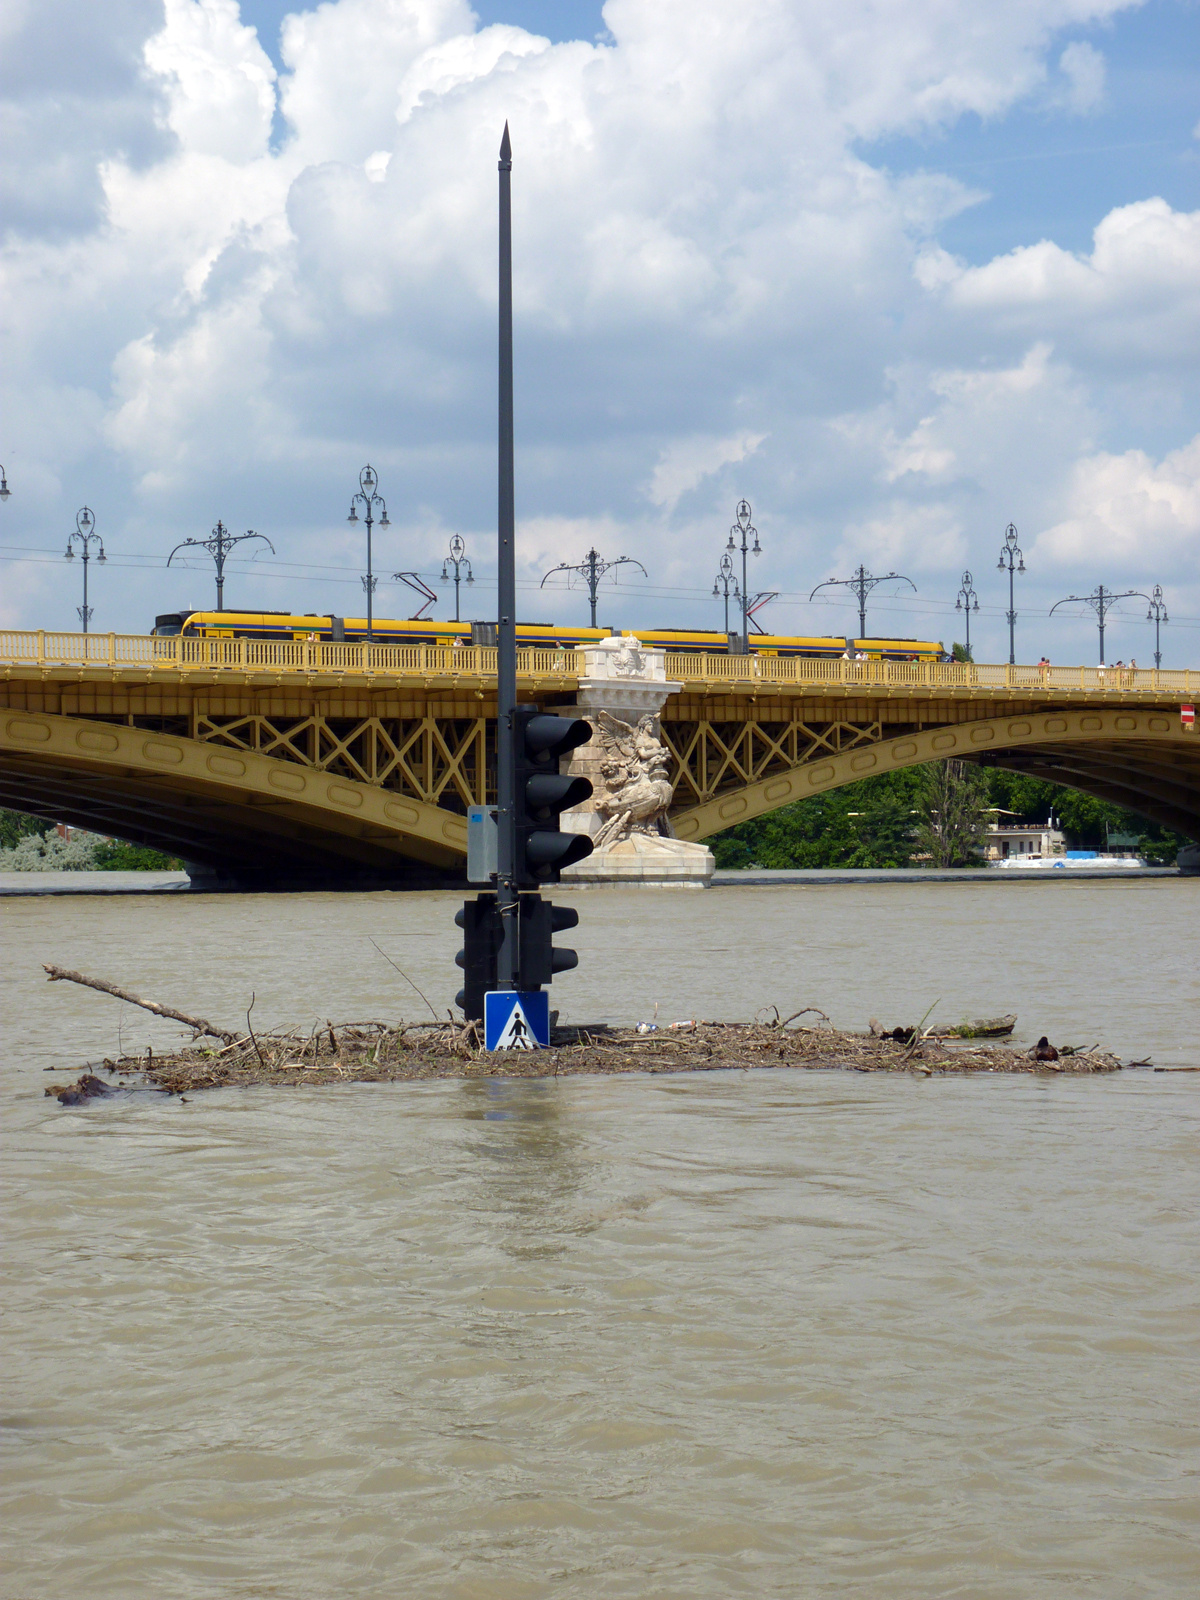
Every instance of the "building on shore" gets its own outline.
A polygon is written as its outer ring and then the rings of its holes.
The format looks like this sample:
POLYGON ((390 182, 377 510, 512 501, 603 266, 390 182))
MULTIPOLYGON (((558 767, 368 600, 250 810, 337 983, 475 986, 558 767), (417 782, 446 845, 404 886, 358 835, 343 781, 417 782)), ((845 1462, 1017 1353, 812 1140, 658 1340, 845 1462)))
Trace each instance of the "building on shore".
POLYGON ((995 819, 988 825, 983 842, 985 859, 989 862, 999 862, 1014 856, 1043 858, 1064 857, 1067 852, 1066 838, 1053 817, 1043 824, 1022 823, 1010 820, 1011 813, 995 812, 995 819))

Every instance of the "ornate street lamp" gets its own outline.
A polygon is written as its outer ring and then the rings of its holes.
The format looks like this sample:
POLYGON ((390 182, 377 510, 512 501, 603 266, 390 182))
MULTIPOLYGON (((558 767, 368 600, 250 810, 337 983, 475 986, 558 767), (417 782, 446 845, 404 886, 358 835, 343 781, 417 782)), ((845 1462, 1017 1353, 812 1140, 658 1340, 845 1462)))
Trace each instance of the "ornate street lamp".
POLYGON ((348 522, 358 524, 357 503, 362 502, 367 534, 367 574, 361 579, 367 598, 366 639, 368 644, 373 643, 373 596, 377 581, 373 574, 372 561, 372 533, 375 506, 380 507, 382 512, 379 522, 382 529, 390 526, 385 500, 377 492, 378 478, 368 462, 359 476, 360 491, 352 496, 348 522))
POLYGON ((461 572, 465 568, 467 585, 473 584, 473 574, 470 561, 465 552, 465 544, 460 535, 456 534, 449 541, 449 555, 443 562, 441 577, 443 583, 451 581, 450 567, 453 567, 453 580, 455 591, 455 622, 460 621, 460 592, 461 572))
POLYGON ((730 531, 726 551, 727 555, 740 549, 742 557, 742 572, 740 597, 742 616, 742 655, 749 655, 748 630, 751 604, 747 584, 747 555, 751 552, 757 556, 762 552, 757 530, 751 523, 752 509, 747 500, 741 498, 736 508, 736 520, 730 531))
POLYGON ((167 564, 169 568, 175 555, 182 549, 192 548, 205 550, 213 557, 216 569, 216 610, 223 611, 224 563, 232 549, 242 542, 258 539, 266 543, 272 554, 276 554, 273 545, 267 537, 251 530, 237 536, 230 535, 220 519, 209 538, 201 541, 190 537, 174 548, 168 557, 167 564))
POLYGON ((741 593, 733 567, 732 558, 727 549, 721 558, 720 567, 712 592, 714 597, 724 597, 724 630, 727 638, 729 631, 729 599, 731 595, 736 599, 740 599, 741 593))
POLYGON ((1055 603, 1050 612, 1051 616, 1059 605, 1070 603, 1085 603, 1091 606, 1097 615, 1099 631, 1099 663, 1101 667, 1105 666, 1105 646, 1104 639, 1106 615, 1116 602, 1125 598, 1148 598, 1135 591, 1126 591, 1118 594, 1106 589, 1102 584, 1089 596, 1069 596, 1055 603))
POLYGON ((1161 584, 1155 584, 1152 596, 1140 596, 1148 600, 1147 621, 1155 621, 1155 652, 1154 657, 1157 670, 1161 667, 1160 633, 1161 625, 1169 621, 1161 584))
POLYGON ((568 573, 567 587, 571 587, 571 575, 580 575, 586 583, 589 595, 591 626, 594 630, 597 626, 597 596, 600 583, 605 574, 626 564, 636 565, 648 578, 645 568, 635 559, 622 556, 611 561, 601 559, 595 549, 591 548, 582 562, 575 564, 561 563, 544 575, 540 587, 544 587, 549 578, 559 571, 568 573))
POLYGON ((967 658, 971 660, 970 627, 970 617, 972 610, 978 613, 979 607, 977 595, 973 588, 972 574, 967 569, 962 576, 962 584, 956 602, 956 610, 965 610, 966 637, 965 646, 967 658))
POLYGON ((0 464, 0 501, 6 501, 10 496, 10 491, 8 487, 4 468, 0 464))
POLYGON ((907 581, 916 593, 916 584, 909 577, 892 572, 877 577, 867 573, 864 566, 860 566, 851 578, 843 580, 828 580, 816 586, 810 594, 810 603, 821 588, 831 586, 847 586, 856 595, 858 602, 860 625, 859 638, 863 639, 867 638, 866 625, 866 606, 867 598, 876 585, 889 581, 907 581))
POLYGON ((68 535, 64 558, 70 560, 74 558, 73 541, 78 540, 82 548, 83 572, 83 605, 77 608, 85 635, 89 630, 89 625, 92 609, 88 603, 88 568, 90 556, 90 544, 94 540, 99 547, 98 562, 103 564, 106 559, 102 541, 94 531, 95 522, 93 512, 85 505, 77 514, 76 529, 68 535))
POLYGON ((1010 634, 1010 651, 1009 664, 1015 664, 1015 623, 1016 619, 1014 581, 1014 573, 1024 574, 1026 570, 1022 553, 1017 543, 1017 530, 1011 522, 1005 530, 1005 541, 1000 554, 998 570, 1004 571, 1007 566, 1010 582, 1010 604, 1007 616, 1010 634))

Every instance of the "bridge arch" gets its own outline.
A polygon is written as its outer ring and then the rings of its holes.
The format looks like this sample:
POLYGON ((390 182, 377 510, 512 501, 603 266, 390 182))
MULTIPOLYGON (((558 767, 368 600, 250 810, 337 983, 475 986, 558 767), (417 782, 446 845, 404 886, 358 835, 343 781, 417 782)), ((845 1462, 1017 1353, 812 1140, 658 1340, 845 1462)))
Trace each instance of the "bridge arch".
POLYGON ((785 771, 778 771, 672 815, 672 823, 679 838, 697 841, 800 800, 870 777, 937 760, 958 759, 1010 768, 1119 803, 1189 837, 1200 839, 1200 739, 1163 710, 1120 706, 1091 709, 1064 708, 988 718, 913 731, 817 756, 785 771))
POLYGON ((0 712, 0 803, 158 848, 186 859, 251 877, 359 869, 379 874, 391 864, 400 876, 415 862, 434 869, 460 868, 466 851, 466 818, 458 813, 381 787, 264 754, 112 722, 52 714, 0 712))

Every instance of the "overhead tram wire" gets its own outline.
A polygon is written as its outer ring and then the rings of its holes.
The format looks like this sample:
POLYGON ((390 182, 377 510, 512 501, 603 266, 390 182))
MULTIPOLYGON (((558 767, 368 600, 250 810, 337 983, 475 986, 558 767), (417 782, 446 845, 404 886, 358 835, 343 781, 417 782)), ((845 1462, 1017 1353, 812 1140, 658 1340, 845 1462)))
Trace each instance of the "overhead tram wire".
MULTIPOLYGON (((352 585, 360 580, 345 576, 345 566, 323 563, 256 560, 242 562, 234 558, 226 561, 226 572, 256 574, 276 581, 294 576, 296 582, 326 582, 352 585), (328 572, 328 578, 314 576, 328 572)), ((871 609, 892 614, 953 615, 954 603, 929 597, 873 600, 871 609)), ((711 599, 711 588, 639 584, 624 591, 630 597, 711 599)), ((57 564, 61 558, 47 552, 43 546, 17 546, 0 544, 0 559, 19 564, 57 564)), ((107 556, 107 565, 130 570, 161 570, 161 556, 129 551, 107 556)), ((842 603, 821 595, 810 602, 805 591, 779 591, 777 606, 796 604, 836 610, 842 603)), ((1004 616, 1004 606, 983 601, 978 608, 981 615, 1004 616)), ((182 558, 173 563, 173 570, 202 571, 206 568, 182 558)), ((535 593, 541 586, 537 581, 518 579, 516 586, 535 593)), ((441 574, 432 570, 417 574, 435 582, 441 574)), ((487 576, 476 581, 487 585, 487 576)), ((1181 615, 1179 620, 1198 620, 1181 615)), ((386 587, 386 578, 378 581, 386 587)))
MULTIPOLYGON (((243 562, 234 558, 226 560, 226 573, 254 576, 275 583, 280 581, 337 586, 353 586, 362 580, 345 574, 345 567, 324 563, 257 560, 243 562)), ((955 615, 954 603, 927 597, 872 600, 872 610, 889 616, 943 618, 949 626, 955 615)), ((675 600, 711 604, 711 588, 637 585, 624 590, 628 599, 659 599, 669 602, 675 600)), ((47 552, 43 546, 0 545, 0 561, 20 565, 60 565, 63 556, 47 552)), ((118 555, 107 554, 106 566, 133 572, 162 571, 162 556, 125 551, 118 555)), ((821 594, 810 603, 804 591, 781 591, 772 607, 777 613, 797 606, 838 610, 839 602, 821 594)), ((1172 611, 1169 618, 1172 629, 1189 630, 1200 624, 1200 616, 1172 611)), ((980 617, 1005 618, 1005 606, 982 600, 979 606, 980 617)), ((205 567, 184 558, 175 560, 171 571, 204 572, 205 567)), ((541 589, 537 581, 517 579, 517 588, 531 594, 541 589)), ((799 635, 824 632, 819 628, 799 627, 778 630, 799 635)), ((440 576, 440 569, 418 574, 433 583, 440 576)), ((491 576, 486 574, 476 580, 477 587, 487 588, 491 576)), ((394 587, 381 577, 378 584, 385 589, 394 587)))
MULTIPOLYGON (((276 580, 296 575, 295 581, 353 584, 362 580, 346 576, 345 564, 260 559, 241 561, 234 557, 226 559, 226 571, 252 573, 276 580), (328 573, 328 580, 314 575, 328 573)), ((666 599, 711 599, 711 589, 704 587, 674 586, 661 583, 639 583, 625 590, 627 596, 666 599)), ((936 614, 954 610, 953 604, 929 598, 902 600, 898 606, 886 598, 872 601, 872 608, 878 610, 936 614)), ((117 556, 109 555, 108 564, 132 569, 161 569, 161 555, 126 551, 117 556)), ((0 544, 0 558, 18 562, 25 558, 31 564, 56 561, 40 546, 21 546, 0 544)), ((776 599, 779 605, 796 604, 835 608, 842 603, 823 595, 811 601, 804 590, 790 591, 778 591, 776 599)), ((183 556, 172 564, 174 568, 192 571, 206 569, 183 556)), ((517 587, 532 593, 542 587, 538 580, 517 578, 517 587)), ((440 571, 432 569, 416 574, 432 582, 440 579, 440 571)), ((1003 614, 1001 608, 984 603, 979 608, 981 613, 1003 614)), ((487 585, 489 574, 475 581, 487 585)), ((386 587, 387 579, 380 578, 378 582, 386 587)))

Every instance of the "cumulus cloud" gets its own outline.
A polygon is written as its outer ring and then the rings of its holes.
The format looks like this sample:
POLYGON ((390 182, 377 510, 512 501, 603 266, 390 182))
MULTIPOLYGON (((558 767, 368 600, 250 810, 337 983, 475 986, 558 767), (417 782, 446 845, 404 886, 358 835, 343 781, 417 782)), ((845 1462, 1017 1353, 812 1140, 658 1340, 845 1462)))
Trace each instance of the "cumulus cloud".
POLYGON ((951 307, 1017 330, 1056 328, 1060 335, 1093 352, 1118 353, 1131 361, 1193 360, 1200 351, 1200 212, 1177 212, 1158 197, 1114 209, 1095 227, 1091 254, 1076 254, 1048 240, 1017 249, 982 266, 969 267, 937 248, 925 252, 914 265, 919 282, 929 291, 943 294, 951 307))
MULTIPOLYGON (((966 552, 963 521, 953 505, 931 500, 919 505, 896 502, 881 508, 879 514, 848 526, 835 556, 835 567, 844 572, 855 562, 865 563, 869 571, 878 574, 903 568, 918 572, 960 564, 966 552)), ((902 593, 902 585, 888 588, 887 593, 902 593)))
POLYGON ((1199 434, 1187 444, 1156 461, 1142 449, 1115 454, 1100 451, 1074 463, 1066 495, 1067 515, 1039 537, 1035 552, 1063 566, 1101 560, 1122 574, 1144 571, 1194 574, 1200 570, 1200 438, 1199 434))
POLYGON ((425 51, 406 72, 399 86, 395 116, 400 124, 407 122, 424 99, 431 104, 496 71, 502 65, 512 71, 522 58, 540 53, 550 47, 549 40, 532 35, 517 27, 496 24, 476 34, 461 33, 425 51))
POLYGON ((186 149, 240 163, 265 154, 275 108, 275 71, 259 42, 255 30, 242 24, 237 0, 165 0, 165 27, 146 43, 143 54, 146 67, 166 87, 166 122, 186 149))
POLYGON ((767 435, 746 433, 723 439, 701 436, 675 441, 663 450, 653 472, 647 494, 652 503, 668 512, 673 511, 682 497, 725 466, 741 462, 758 450, 767 435))
MULTIPOLYGON (((216 520, 260 527, 314 572, 306 609, 349 573, 317 574, 354 556, 340 528, 344 493, 369 455, 384 477, 397 567, 438 559, 446 528, 483 538, 494 519, 495 160, 505 119, 514 135, 520 546, 528 577, 589 547, 637 556, 689 606, 703 540, 716 560, 738 494, 749 495, 770 550, 770 584, 805 593, 832 561, 909 565, 931 576, 1014 518, 1032 530, 1078 522, 1085 463, 1127 460, 1118 388, 1134 372, 1166 394, 1191 395, 1200 322, 1200 220, 1149 197, 1099 219, 1089 255, 1043 239, 975 267, 939 248, 939 229, 974 196, 946 175, 899 179, 862 157, 863 141, 1003 113, 1059 81, 1073 111, 1089 110, 1103 93, 1104 57, 1061 33, 1112 17, 1128 0, 983 0, 968 9, 933 0, 607 0, 605 42, 553 43, 505 22, 481 29, 466 0, 330 0, 284 20, 279 76, 232 0, 112 0, 121 53, 94 111, 80 112, 52 218, 27 207, 0 264, 11 323, 5 381, 25 499, 9 503, 37 523, 104 489, 108 547, 162 548, 216 520)), ((46 42, 63 17, 90 26, 78 0, 56 0, 18 15, 14 48, 32 67, 9 112, 32 148, 56 90, 46 42)), ((129 582, 129 627, 156 608, 157 589, 129 582)), ((245 589, 267 604, 285 595, 260 563, 245 589)))
POLYGON ((1055 360, 1051 345, 1040 341, 1011 365, 924 369, 908 366, 891 373, 888 399, 873 411, 837 418, 829 429, 874 467, 875 492, 868 514, 853 518, 837 540, 835 560, 847 566, 864 559, 917 572, 932 572, 971 557, 971 550, 998 544, 1004 526, 1012 519, 1032 537, 1043 508, 1055 500, 1083 441, 1088 440, 1096 424, 1085 390, 1068 366, 1055 360))
POLYGON ((1061 89, 1052 98, 1072 112, 1081 115, 1096 111, 1104 101, 1106 81, 1106 62, 1103 54, 1087 41, 1073 41, 1064 48, 1059 60, 1059 70, 1063 80, 1061 89))

